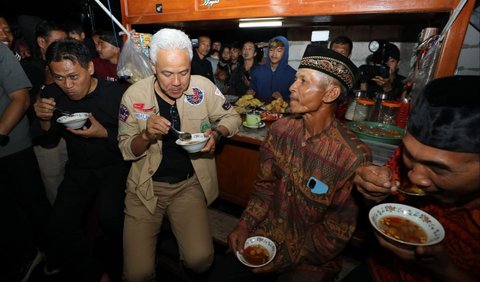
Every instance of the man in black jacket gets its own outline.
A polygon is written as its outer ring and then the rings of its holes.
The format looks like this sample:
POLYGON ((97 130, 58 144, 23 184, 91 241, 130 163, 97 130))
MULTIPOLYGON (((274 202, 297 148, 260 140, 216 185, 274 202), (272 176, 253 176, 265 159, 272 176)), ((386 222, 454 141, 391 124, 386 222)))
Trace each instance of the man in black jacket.
POLYGON ((210 62, 207 58, 210 51, 211 45, 211 39, 207 36, 199 36, 198 41, 198 45, 193 52, 193 56, 191 64, 191 75, 200 75, 206 77, 214 83, 214 77, 212 67, 210 62))

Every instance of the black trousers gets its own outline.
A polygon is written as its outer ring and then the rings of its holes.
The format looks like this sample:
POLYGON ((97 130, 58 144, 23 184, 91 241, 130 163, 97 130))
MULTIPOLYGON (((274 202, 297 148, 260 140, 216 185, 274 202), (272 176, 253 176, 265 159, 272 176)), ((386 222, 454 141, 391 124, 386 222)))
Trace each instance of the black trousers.
POLYGON ((37 160, 32 147, 13 154, 0 158, 0 221, 3 227, 0 233, 0 281, 15 281, 15 275, 21 275, 19 272, 21 267, 28 263, 36 254, 37 248, 43 250, 45 243, 45 230, 51 208, 50 204, 46 198, 45 191, 40 174, 37 160))
POLYGON ((126 182, 129 167, 123 163, 118 163, 109 166, 97 168, 77 168, 67 165, 64 179, 59 188, 48 227, 47 264, 50 269, 55 268, 63 269, 68 275, 70 281, 99 281, 102 273, 106 271, 105 266, 101 264, 99 257, 94 255, 92 240, 87 237, 85 226, 92 209, 96 211, 96 218, 105 237, 111 246, 112 254, 107 257, 115 262, 119 278, 121 274, 122 264, 122 240, 124 213, 124 202, 126 182))

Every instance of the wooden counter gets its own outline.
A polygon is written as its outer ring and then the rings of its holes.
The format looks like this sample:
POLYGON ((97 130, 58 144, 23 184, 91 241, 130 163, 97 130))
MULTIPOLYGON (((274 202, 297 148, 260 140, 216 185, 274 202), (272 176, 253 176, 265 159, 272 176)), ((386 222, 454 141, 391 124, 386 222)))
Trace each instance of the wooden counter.
POLYGON ((259 169, 259 148, 268 130, 269 124, 265 128, 259 129, 246 129, 242 125, 238 134, 229 139, 227 139, 216 156, 216 161, 220 194, 220 198, 244 207, 247 203, 253 188, 253 183, 259 169))

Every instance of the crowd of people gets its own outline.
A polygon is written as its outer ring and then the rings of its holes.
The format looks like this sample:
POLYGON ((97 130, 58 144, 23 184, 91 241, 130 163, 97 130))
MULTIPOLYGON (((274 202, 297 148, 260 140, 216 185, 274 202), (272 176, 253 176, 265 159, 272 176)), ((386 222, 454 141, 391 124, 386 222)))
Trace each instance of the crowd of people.
POLYGON ((201 34, 195 45, 186 33, 178 29, 162 28, 151 37, 149 55, 153 74, 133 84, 123 82, 116 71, 124 40, 112 31, 99 31, 88 37, 80 24, 73 22, 60 25, 32 17, 33 28, 23 30, 24 37, 16 38, 7 19, 0 16, 0 92, 0 138, 1 216, 6 228, 0 234, 0 281, 28 281, 41 265, 43 276, 66 281, 156 281, 162 279, 162 273, 157 273, 157 246, 162 226, 167 218, 178 245, 179 268, 194 279, 207 281, 335 281, 342 268, 341 255, 351 240, 360 217, 366 217, 366 207, 383 202, 400 202, 422 209, 437 218, 446 230, 445 240, 433 246, 404 249, 378 236, 366 255, 367 259, 347 276, 344 281, 474 281, 479 274, 480 218, 480 98, 471 90, 480 88, 479 76, 453 76, 436 79, 427 84, 413 106, 402 143, 385 167, 372 165, 372 152, 336 114, 338 107, 356 87, 367 87, 372 93, 383 92, 398 100, 405 78, 398 74, 399 48, 390 42, 384 46, 382 61, 389 67, 389 77, 376 76, 367 81, 360 81, 358 68, 350 59, 354 43, 345 35, 332 39, 328 48, 318 42, 307 45, 297 70, 289 65, 289 40, 283 36, 271 37, 264 50, 252 41, 224 43, 201 34), (260 147, 260 163, 252 194, 236 226, 228 235, 229 252, 217 254, 209 226, 208 207, 219 195, 215 156, 221 143, 238 132, 243 119, 224 96, 249 94, 263 100, 282 98, 289 102, 291 114, 272 123, 260 147), (243 252, 246 239, 256 235, 268 237, 276 243, 276 257, 264 267, 248 268, 235 257, 243 252), (202 133, 210 139, 199 153, 188 153, 176 144, 177 137, 172 129, 202 133), (87 124, 77 129, 68 128, 56 121, 62 114, 88 112, 87 124), (406 183, 419 187, 427 196, 417 199, 398 193, 398 188, 406 183), (96 244, 100 239, 102 243, 101 251, 96 244))

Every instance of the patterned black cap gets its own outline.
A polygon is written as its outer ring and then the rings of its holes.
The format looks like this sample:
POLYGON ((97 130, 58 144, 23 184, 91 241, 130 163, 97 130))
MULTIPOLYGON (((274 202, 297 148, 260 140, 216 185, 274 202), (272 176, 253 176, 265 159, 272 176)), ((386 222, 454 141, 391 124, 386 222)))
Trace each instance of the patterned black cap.
POLYGON ((349 58, 342 55, 341 54, 322 46, 318 44, 313 43, 308 45, 298 68, 307 68, 317 70, 333 77, 340 81, 348 90, 351 90, 357 79, 357 67, 353 64, 349 58))
POLYGON ((480 76, 451 76, 437 79, 432 81, 426 85, 422 93, 416 100, 409 117, 407 128, 410 134, 423 144, 440 149, 457 152, 480 153, 480 95, 476 92, 480 87, 480 76))

